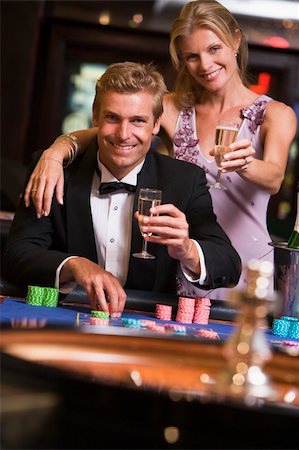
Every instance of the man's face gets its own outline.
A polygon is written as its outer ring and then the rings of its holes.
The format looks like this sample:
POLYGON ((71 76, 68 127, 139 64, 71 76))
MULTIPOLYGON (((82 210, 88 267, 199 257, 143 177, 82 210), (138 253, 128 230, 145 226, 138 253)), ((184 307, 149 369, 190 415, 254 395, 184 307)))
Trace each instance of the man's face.
POLYGON ((100 160, 105 166, 116 178, 120 179, 127 175, 130 171, 143 161, 151 145, 152 136, 158 133, 160 126, 160 121, 154 123, 153 108, 153 98, 151 94, 146 92, 132 93, 118 93, 110 90, 103 96, 99 111, 94 115, 93 120, 94 126, 98 126, 98 141, 100 156, 100 160))

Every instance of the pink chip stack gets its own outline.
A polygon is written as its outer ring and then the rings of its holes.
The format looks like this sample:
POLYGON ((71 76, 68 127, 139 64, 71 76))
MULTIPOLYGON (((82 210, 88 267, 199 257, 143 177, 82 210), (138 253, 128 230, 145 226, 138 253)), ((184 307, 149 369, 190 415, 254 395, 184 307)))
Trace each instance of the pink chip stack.
MULTIPOLYGON (((210 309, 211 303, 209 298, 199 298, 179 297, 178 302, 178 308, 176 317, 176 321, 182 323, 189 324, 193 323, 200 324, 208 324, 210 313, 210 309)), ((155 316, 157 319, 169 321, 172 320, 172 307, 168 305, 162 304, 156 304, 156 312, 155 316)))
POLYGON ((90 317, 89 320, 89 325, 104 326, 108 326, 109 324, 109 319, 104 318, 90 317))
POLYGON ((163 304, 156 304, 156 318, 162 320, 171 320, 172 318, 172 306, 167 305, 163 304))
POLYGON ((208 324, 208 322, 210 314, 210 309, 211 303, 209 298, 205 298, 204 297, 200 298, 196 298, 195 301, 195 308, 193 320, 193 323, 200 324, 208 324))
POLYGON ((176 321, 183 323, 192 323, 195 309, 195 298, 179 297, 178 304, 178 308, 176 317, 176 321))

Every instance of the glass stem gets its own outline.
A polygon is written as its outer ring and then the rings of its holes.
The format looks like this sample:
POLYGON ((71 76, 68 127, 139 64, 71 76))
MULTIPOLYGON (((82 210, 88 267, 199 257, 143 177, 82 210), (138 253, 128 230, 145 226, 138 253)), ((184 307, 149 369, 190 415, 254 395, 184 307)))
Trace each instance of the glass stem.
POLYGON ((143 240, 142 249, 142 253, 147 253, 147 242, 144 238, 143 240))
POLYGON ((220 184, 220 180, 222 172, 219 170, 218 170, 216 179, 216 183, 219 184, 220 184))

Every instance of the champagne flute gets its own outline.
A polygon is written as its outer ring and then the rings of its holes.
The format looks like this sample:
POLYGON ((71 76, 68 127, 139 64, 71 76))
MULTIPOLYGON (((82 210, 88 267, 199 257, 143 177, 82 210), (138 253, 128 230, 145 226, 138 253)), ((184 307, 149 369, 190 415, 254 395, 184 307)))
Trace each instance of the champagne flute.
MULTIPOLYGON (((239 125, 236 123, 224 120, 222 120, 217 123, 215 139, 215 161, 218 167, 220 167, 226 153, 230 152, 229 145, 233 143, 237 138, 238 133, 239 129, 239 125)), ((220 183, 220 180, 222 172, 219 168, 218 170, 215 184, 208 186, 214 188, 222 189, 226 190, 227 188, 220 183)))
POLYGON ((141 229, 142 216, 154 216, 150 212, 150 208, 157 206, 161 204, 162 196, 162 192, 161 190, 146 188, 142 188, 139 192, 138 202, 139 224, 140 231, 143 237, 142 251, 138 253, 134 253, 133 256, 138 258, 149 259, 155 259, 155 256, 147 252, 147 242, 144 238, 147 236, 151 236, 152 233, 143 233, 141 229))

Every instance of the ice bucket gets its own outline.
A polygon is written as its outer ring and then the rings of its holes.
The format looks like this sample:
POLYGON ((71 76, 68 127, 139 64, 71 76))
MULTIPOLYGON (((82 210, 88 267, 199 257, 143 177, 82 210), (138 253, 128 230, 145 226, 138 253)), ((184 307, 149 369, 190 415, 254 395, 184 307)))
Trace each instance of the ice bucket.
POLYGON ((273 242, 269 244, 274 247, 274 285, 275 291, 277 291, 281 300, 281 315, 285 315, 295 317, 299 319, 299 250, 288 248, 286 242, 273 242))

